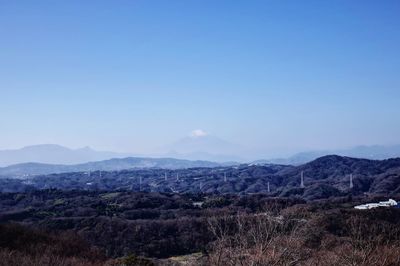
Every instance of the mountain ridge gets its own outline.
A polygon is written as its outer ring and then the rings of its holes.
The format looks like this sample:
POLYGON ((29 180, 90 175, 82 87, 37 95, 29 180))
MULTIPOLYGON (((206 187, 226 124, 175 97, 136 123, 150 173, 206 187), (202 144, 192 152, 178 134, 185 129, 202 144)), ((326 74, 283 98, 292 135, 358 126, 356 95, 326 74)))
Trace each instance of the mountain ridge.
POLYGON ((260 164, 267 163, 281 164, 292 165, 300 165, 314 160, 321 157, 333 154, 346 157, 359 158, 375 160, 382 160, 392 158, 400 157, 400 145, 361 145, 346 149, 332 150, 322 150, 303 152, 297 153, 293 155, 286 158, 267 159, 254 161, 254 163, 260 164))
POLYGON ((378 195, 388 197, 400 197, 400 158, 381 160, 362 159, 332 155, 328 155, 299 166, 271 165, 258 165, 246 164, 231 166, 203 167, 174 169, 148 168, 141 168, 116 171, 92 172, 91 175, 84 171, 71 173, 40 175, 25 179, 0 179, 0 190, 9 192, 27 189, 38 189, 55 188, 65 190, 75 189, 117 191, 123 190, 149 192, 225 194, 266 194, 273 197, 293 197, 311 200, 362 195, 378 195), (304 187, 300 187, 301 172, 304 176, 304 187), (353 187, 350 187, 350 175, 353 175, 353 187))
POLYGON ((7 166, 22 163, 26 163, 31 162, 49 164, 64 164, 69 165, 89 162, 94 161, 133 156, 132 154, 106 151, 96 151, 87 146, 82 148, 74 149, 69 148, 56 144, 39 144, 37 145, 31 145, 23 147, 19 149, 14 149, 0 150, 0 166, 7 166))
POLYGON ((7 177, 22 177, 32 175, 41 175, 59 173, 91 171, 114 171, 138 168, 157 168, 174 169, 198 167, 215 167, 223 165, 223 164, 208 161, 198 160, 187 160, 171 158, 158 158, 136 157, 128 157, 124 158, 114 158, 106 160, 89 162, 81 164, 72 165, 54 164, 47 164, 31 162, 12 165, 0 168, 0 176, 7 177))

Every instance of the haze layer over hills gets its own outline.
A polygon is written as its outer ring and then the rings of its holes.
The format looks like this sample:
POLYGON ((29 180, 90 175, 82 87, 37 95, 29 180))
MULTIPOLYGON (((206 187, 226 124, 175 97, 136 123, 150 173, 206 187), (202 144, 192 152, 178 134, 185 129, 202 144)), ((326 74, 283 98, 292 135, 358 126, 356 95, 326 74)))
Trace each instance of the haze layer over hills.
POLYGON ((71 149, 60 145, 52 144, 45 144, 41 145, 37 145, 27 146, 20 149, 10 150, 0 150, 0 166, 5 166, 22 163, 28 163, 32 162, 50 164, 75 164, 109 159, 114 158, 128 157, 130 155, 105 151, 96 151, 88 147, 77 149, 71 149))
MULTIPOLYGON (((255 155, 246 155, 245 151, 242 156, 235 155, 243 148, 239 146, 210 135, 191 137, 183 138, 170 145, 152 156, 147 156, 130 153, 121 153, 106 151, 97 151, 88 147, 76 149, 71 149, 60 145, 48 144, 27 146, 20 149, 10 150, 0 150, 0 167, 28 163, 55 164, 60 170, 62 167, 58 165, 79 165, 91 162, 94 170, 117 170, 122 168, 119 166, 114 168, 100 167, 101 163, 92 163, 94 162, 120 158, 134 157, 138 160, 130 166, 128 164, 125 169, 137 167, 183 168, 191 165, 180 164, 178 160, 174 166, 171 161, 166 165, 150 162, 145 163, 144 160, 152 161, 153 158, 174 158, 184 160, 197 160, 215 162, 208 165, 209 166, 221 164, 249 163, 260 164, 274 164, 297 165, 303 164, 323 156, 331 154, 357 158, 374 159, 379 160, 400 157, 400 145, 384 146, 380 145, 370 146, 358 146, 353 148, 338 150, 327 150, 303 152, 295 154, 287 158, 270 159, 268 158, 258 158, 258 160, 246 160, 245 157, 254 157, 255 155), (139 159, 143 160, 141 164, 136 164, 139 159)), ((39 168, 43 168, 48 166, 35 165, 39 168)), ((84 169, 80 166, 75 170, 84 169)), ((59 170, 55 172, 63 172, 65 171, 59 170)), ((71 167, 68 169, 72 170, 75 168, 71 167)))

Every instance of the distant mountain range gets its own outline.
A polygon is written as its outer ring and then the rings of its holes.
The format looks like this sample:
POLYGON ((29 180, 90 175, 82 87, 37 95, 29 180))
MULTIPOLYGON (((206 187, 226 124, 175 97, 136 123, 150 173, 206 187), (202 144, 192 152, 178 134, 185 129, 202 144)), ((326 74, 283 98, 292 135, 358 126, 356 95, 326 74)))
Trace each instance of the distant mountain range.
MULTIPOLYGON (((15 164, 28 163, 55 164, 58 165, 70 165, 81 164, 90 162, 107 160, 115 158, 140 157, 167 158, 174 158, 184 160, 197 160, 218 162, 221 163, 245 160, 234 154, 239 153, 239 148, 235 145, 214 136, 207 135, 205 136, 192 136, 183 138, 155 153, 150 156, 130 153, 121 153, 106 151, 97 151, 87 147, 76 149, 72 149, 62 146, 54 144, 47 144, 27 146, 20 149, 6 150, 0 150, 0 167, 10 166, 15 164)), ((179 165, 177 168, 181 168, 179 165)))
POLYGON ((79 172, 98 171, 116 171, 128 169, 142 168, 152 168, 175 169, 203 167, 215 167, 225 165, 223 164, 207 161, 202 161, 198 160, 194 161, 169 158, 152 158, 130 157, 125 158, 115 158, 108 160, 99 161, 73 165, 46 164, 38 163, 25 163, 12 165, 0 168, 0 177, 23 177, 31 175, 41 175, 57 173, 79 172))
MULTIPOLYGON (((240 147, 210 135, 192 136, 184 138, 167 147, 166 152, 158 154, 157 158, 150 158, 147 156, 140 156, 132 154, 103 151, 97 151, 88 147, 77 149, 71 149, 59 145, 49 144, 29 146, 20 149, 0 151, 0 168, 0 173, 33 174, 59 173, 79 170, 89 170, 90 166, 94 170, 101 170, 103 169, 112 170, 136 168, 155 167, 173 169, 202 166, 212 167, 220 165, 235 165, 239 162, 245 162, 244 158, 235 155, 242 149, 240 147)), ((400 157, 400 145, 384 146, 374 145, 376 146, 360 146, 349 149, 302 152, 287 158, 259 160, 246 163, 260 165, 278 164, 285 165, 300 165, 311 161, 323 156, 331 154, 356 158, 361 158, 377 160, 400 157)))
POLYGON ((222 139, 216 136, 210 135, 194 135, 188 136, 178 140, 164 148, 163 154, 167 155, 169 157, 184 159, 195 160, 205 160, 218 162, 237 161, 242 162, 246 160, 242 157, 238 155, 242 153, 242 147, 222 139))
POLYGON ((275 164, 296 165, 300 165, 309 162, 318 158, 324 156, 332 154, 356 158, 361 158, 375 160, 381 160, 400 157, 400 145, 382 146, 384 145, 374 145, 372 146, 357 146, 353 148, 337 150, 327 150, 304 152, 298 153, 294 155, 286 158, 259 160, 252 162, 255 164, 275 164))
POLYGON ((20 149, 8 150, 0 150, 0 167, 16 164, 33 162, 37 163, 52 164, 77 164, 114 158, 122 158, 132 156, 132 154, 103 151, 96 151, 88 147, 77 149, 72 149, 54 144, 45 144, 41 145, 37 145, 27 146, 20 149))

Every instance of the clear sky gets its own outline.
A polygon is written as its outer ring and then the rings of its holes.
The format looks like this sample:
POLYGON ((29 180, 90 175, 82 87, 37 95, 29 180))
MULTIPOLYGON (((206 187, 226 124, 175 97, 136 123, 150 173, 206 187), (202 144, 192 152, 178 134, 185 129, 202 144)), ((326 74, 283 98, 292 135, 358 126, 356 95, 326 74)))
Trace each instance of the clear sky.
POLYGON ((71 147, 90 146, 96 149, 148 153, 161 146, 167 145, 197 129, 258 152, 273 155, 305 150, 340 148, 363 144, 400 144, 400 1, 396 0, 270 1, 98 1, 28 1, 0 0, 0 149, 43 143, 55 143, 71 147))

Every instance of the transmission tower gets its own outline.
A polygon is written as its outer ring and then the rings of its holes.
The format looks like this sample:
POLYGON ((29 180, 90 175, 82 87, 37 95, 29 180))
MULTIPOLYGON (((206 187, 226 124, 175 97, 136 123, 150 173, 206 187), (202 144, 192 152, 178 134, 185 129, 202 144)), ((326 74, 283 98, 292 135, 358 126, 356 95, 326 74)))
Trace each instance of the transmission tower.
POLYGON ((353 187, 353 174, 350 174, 350 183, 349 186, 351 190, 353 187))

